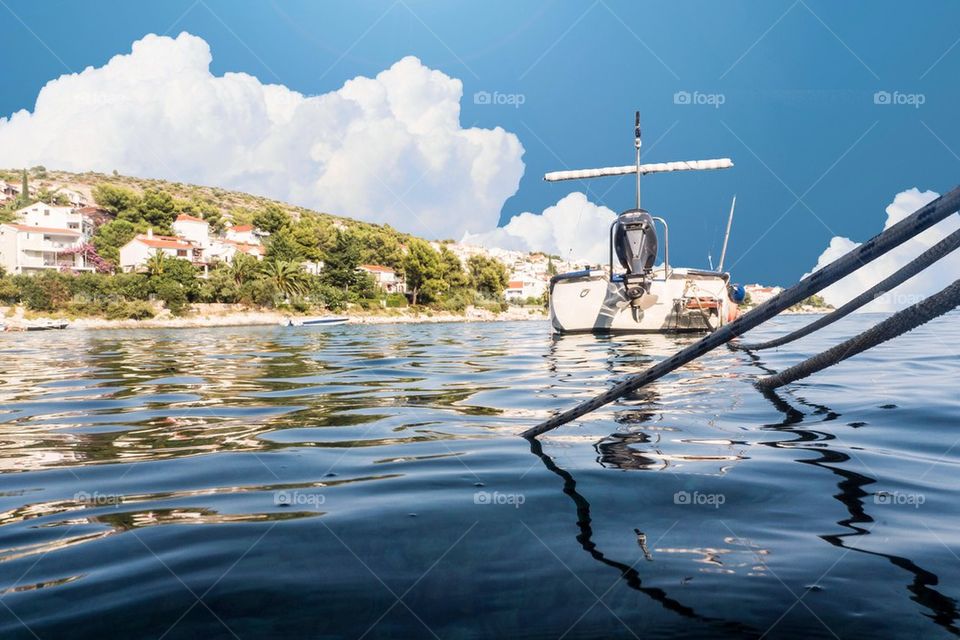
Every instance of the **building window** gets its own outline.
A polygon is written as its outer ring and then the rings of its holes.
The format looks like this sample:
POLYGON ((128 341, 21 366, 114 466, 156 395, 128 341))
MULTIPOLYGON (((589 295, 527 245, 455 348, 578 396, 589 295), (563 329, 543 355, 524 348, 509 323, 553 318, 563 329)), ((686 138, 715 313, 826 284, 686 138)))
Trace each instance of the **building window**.
POLYGON ((187 251, 185 250, 177 250, 177 256, 180 257, 186 257, 187 255, 187 251))

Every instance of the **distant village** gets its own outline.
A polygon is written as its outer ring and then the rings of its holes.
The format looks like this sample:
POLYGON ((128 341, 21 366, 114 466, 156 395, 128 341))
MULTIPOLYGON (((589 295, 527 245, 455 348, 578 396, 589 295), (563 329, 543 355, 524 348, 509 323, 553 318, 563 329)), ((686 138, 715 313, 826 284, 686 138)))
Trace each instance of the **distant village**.
MULTIPOLYGON (((30 274, 50 270, 74 272, 91 272, 99 269, 86 250, 97 228, 114 217, 97 205, 88 189, 76 188, 67 185, 49 184, 44 187, 46 194, 55 194, 57 204, 38 201, 13 211, 14 220, 0 225, 0 266, 8 274, 30 274)), ((262 260, 266 253, 265 246, 270 234, 251 225, 227 225, 221 233, 214 233, 208 221, 186 214, 179 214, 172 224, 173 235, 161 235, 149 230, 136 236, 120 248, 117 270, 124 272, 144 271, 151 256, 160 253, 167 257, 187 260, 196 266, 203 278, 216 263, 231 261, 238 252, 262 260)), ((435 242, 429 242, 436 251, 443 246, 455 254, 465 266, 471 256, 480 255, 497 259, 506 266, 510 275, 503 295, 508 302, 518 303, 544 299, 550 277, 557 272, 574 270, 583 266, 549 255, 475 246, 454 242, 435 242)), ((358 269, 370 274, 382 292, 406 294, 407 288, 403 276, 390 267, 376 264, 362 264, 358 269)), ((20 196, 21 186, 1 181, 0 206, 15 200, 20 196)), ((303 269, 316 275, 323 270, 323 262, 303 262, 303 269)), ((37 198, 38 188, 28 185, 30 199, 37 198)))

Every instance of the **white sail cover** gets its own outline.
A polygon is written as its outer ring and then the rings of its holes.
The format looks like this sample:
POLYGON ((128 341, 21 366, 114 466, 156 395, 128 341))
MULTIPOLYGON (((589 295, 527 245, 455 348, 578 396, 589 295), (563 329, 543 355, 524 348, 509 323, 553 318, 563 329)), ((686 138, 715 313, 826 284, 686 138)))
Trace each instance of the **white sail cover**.
MULTIPOLYGON (((733 164, 732 160, 728 158, 644 164, 640 165, 640 174, 695 170, 711 170, 731 168, 733 164)), ((636 165, 579 170, 558 171, 545 174, 544 180, 552 182, 557 181, 592 178, 618 175, 633 174, 637 172, 636 165)))

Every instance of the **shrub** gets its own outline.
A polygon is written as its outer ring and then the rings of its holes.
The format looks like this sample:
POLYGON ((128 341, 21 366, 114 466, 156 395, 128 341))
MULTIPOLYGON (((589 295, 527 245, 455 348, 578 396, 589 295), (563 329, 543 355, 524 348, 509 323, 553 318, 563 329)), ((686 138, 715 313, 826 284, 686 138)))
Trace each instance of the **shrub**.
POLYGON ((19 299, 19 290, 12 278, 10 278, 5 276, 0 278, 0 302, 8 304, 15 304, 19 299))
POLYGON ((108 306, 104 301, 80 300, 69 303, 66 308, 67 313, 72 316, 98 316, 104 314, 108 306))
POLYGON ((406 296, 400 293, 391 293, 386 296, 386 304, 388 308, 402 308, 408 306, 408 302, 406 296))
POLYGON ((105 314, 108 319, 124 319, 143 320, 155 317, 155 311, 152 305, 144 301, 133 301, 131 302, 115 302, 110 304, 106 307, 105 314))
POLYGON ((155 289, 156 297, 163 301, 167 309, 175 315, 183 315, 188 310, 187 295, 183 286, 176 282, 168 280, 162 280, 156 285, 155 289))
POLYGON ((309 301, 303 298, 297 297, 291 300, 290 305, 293 310, 299 313, 304 313, 310 310, 312 306, 309 301))
POLYGON ((71 288, 72 277, 57 272, 47 271, 34 276, 22 275, 15 276, 13 281, 19 290, 19 296, 29 309, 36 311, 52 311, 64 308, 73 296, 71 288))
POLYGON ((274 306, 278 296, 277 290, 275 286, 270 280, 263 278, 259 278, 244 283, 240 288, 239 295, 241 303, 262 306, 274 306))

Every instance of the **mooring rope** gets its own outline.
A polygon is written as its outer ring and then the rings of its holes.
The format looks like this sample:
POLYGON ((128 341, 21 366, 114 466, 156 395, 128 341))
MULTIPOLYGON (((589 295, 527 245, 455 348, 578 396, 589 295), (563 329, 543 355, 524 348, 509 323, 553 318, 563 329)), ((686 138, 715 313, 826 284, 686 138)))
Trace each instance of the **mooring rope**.
POLYGON ((818 292, 953 214, 960 205, 960 186, 922 207, 912 214, 848 253, 803 279, 795 285, 737 319, 641 373, 628 377, 605 392, 549 419, 523 432, 524 437, 533 438, 593 411, 665 375, 768 320, 787 308, 818 292))
POLYGON ((752 351, 778 347, 801 338, 837 321, 909 279, 948 254, 960 247, 960 230, 958 230, 923 253, 899 270, 876 285, 835 310, 802 328, 783 336, 766 342, 741 344, 734 342, 728 344, 731 348, 752 351))
POLYGON ((960 280, 956 280, 948 287, 916 304, 893 315, 864 332, 781 372, 761 379, 755 385, 762 389, 774 389, 801 379, 914 329, 960 306, 960 280))

